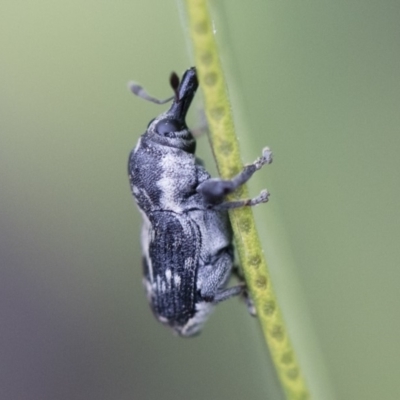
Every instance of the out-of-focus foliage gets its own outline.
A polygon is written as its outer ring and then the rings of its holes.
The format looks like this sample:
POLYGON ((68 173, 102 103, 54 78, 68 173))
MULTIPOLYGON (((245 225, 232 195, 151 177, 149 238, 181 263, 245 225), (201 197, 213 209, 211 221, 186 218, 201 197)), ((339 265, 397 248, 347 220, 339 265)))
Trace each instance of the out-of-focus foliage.
MULTIPOLYGON (((265 351, 256 321, 248 317, 246 308, 236 300, 220 306, 200 337, 189 341, 174 337, 153 319, 141 287, 140 218, 131 198, 126 173, 127 153, 160 107, 136 99, 125 87, 131 78, 143 83, 153 95, 169 96, 168 77, 172 69, 182 73, 190 61, 175 1, 164 0, 127 2, 67 1, 40 0, 32 2, 3 0, 0 5, 0 338, 1 344, 0 399, 177 399, 266 399, 277 385, 273 374, 266 380, 265 351)), ((215 22, 245 162, 252 160, 267 143, 275 152, 274 164, 250 183, 251 194, 266 186, 272 194, 270 204, 256 208, 256 217, 276 288, 294 343, 306 370, 316 369, 338 399, 396 399, 400 388, 397 372, 400 355, 398 305, 400 269, 399 153, 400 54, 398 50, 400 4, 396 1, 268 1, 245 2, 219 1, 215 22)), ((199 155, 212 165, 207 139, 199 139, 199 155)), ((194 111, 189 122, 197 124, 194 111)))

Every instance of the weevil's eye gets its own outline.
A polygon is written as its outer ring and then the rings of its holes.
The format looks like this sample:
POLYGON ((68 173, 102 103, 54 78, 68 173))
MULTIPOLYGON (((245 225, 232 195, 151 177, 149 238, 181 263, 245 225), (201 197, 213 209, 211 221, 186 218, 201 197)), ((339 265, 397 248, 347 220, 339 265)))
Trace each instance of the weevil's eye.
POLYGON ((156 125, 155 129, 156 133, 162 136, 170 136, 175 132, 180 131, 186 128, 184 122, 178 120, 172 119, 164 119, 166 120, 162 120, 156 125))

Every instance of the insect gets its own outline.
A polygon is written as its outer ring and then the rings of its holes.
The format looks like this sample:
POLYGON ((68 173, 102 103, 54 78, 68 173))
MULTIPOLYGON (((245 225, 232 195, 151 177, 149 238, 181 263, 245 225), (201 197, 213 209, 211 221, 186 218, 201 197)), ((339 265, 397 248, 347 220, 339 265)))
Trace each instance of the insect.
POLYGON ((156 318, 182 336, 192 336, 200 332, 206 320, 216 304, 229 298, 243 294, 246 289, 243 283, 227 288, 228 280, 232 274, 234 261, 232 230, 228 217, 227 209, 260 204, 268 201, 268 193, 265 189, 256 198, 236 201, 225 201, 225 196, 249 180, 255 171, 272 162, 272 152, 266 147, 261 157, 251 164, 245 166, 241 172, 230 180, 212 178, 195 155, 196 141, 184 121, 198 86, 197 70, 193 67, 185 72, 180 83, 178 76, 172 73, 170 81, 175 94, 172 99, 158 100, 152 97, 139 85, 131 84, 131 90, 141 97, 159 104, 172 100, 172 105, 168 110, 152 120, 129 156, 128 169, 131 190, 143 218, 141 241, 143 257, 144 284, 149 302, 156 318))

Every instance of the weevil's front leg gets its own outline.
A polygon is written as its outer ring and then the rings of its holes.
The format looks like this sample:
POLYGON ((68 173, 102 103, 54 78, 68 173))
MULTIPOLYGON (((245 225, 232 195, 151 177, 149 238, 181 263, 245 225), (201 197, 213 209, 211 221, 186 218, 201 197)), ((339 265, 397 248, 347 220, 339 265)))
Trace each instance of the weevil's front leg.
MULTIPOLYGON (((231 193, 250 179, 252 175, 264 165, 272 163, 272 151, 267 147, 263 149, 263 155, 253 162, 252 164, 246 165, 240 173, 230 180, 224 180, 217 178, 208 179, 200 184, 197 188, 197 192, 202 194, 209 203, 215 204, 221 201, 226 195, 231 193)), ((253 205, 258 204, 261 202, 265 202, 265 192, 262 192, 262 194, 256 198, 251 200, 241 201, 239 205, 228 207, 223 207, 226 208, 241 207, 245 205, 253 205), (254 204, 251 202, 257 202, 254 204)))

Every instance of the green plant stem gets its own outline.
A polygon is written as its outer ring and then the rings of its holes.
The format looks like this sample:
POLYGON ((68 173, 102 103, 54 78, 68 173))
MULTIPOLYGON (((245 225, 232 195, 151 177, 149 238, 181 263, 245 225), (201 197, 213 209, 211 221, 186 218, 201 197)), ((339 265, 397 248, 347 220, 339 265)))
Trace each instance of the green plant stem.
MULTIPOLYGON (((231 210, 230 215, 241 265, 243 269, 246 281, 255 304, 259 320, 276 369, 287 399, 309 399, 309 394, 287 332, 273 288, 267 266, 256 230, 252 211, 250 207, 231 210)), ((211 19, 206 0, 185 0, 190 34, 194 50, 195 59, 200 83, 205 98, 205 110, 210 130, 210 141, 221 178, 229 179, 240 171, 243 166, 240 155, 238 142, 235 134, 231 109, 227 93, 225 80, 219 58, 217 45, 214 37, 211 19)), ((248 192, 244 185, 232 198, 248 198, 248 192)))

